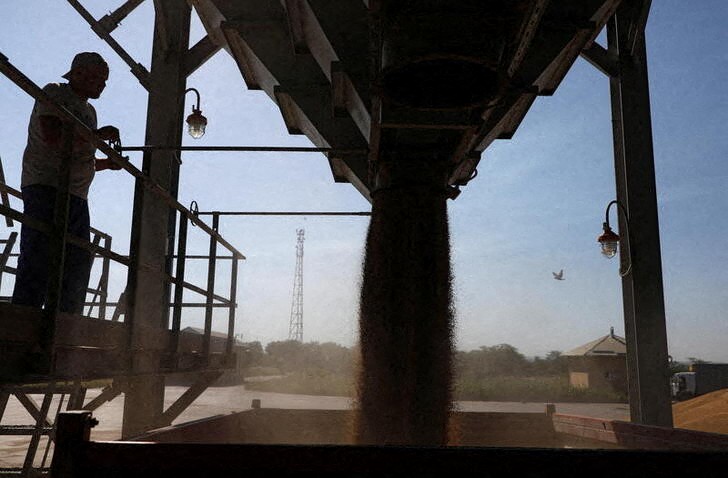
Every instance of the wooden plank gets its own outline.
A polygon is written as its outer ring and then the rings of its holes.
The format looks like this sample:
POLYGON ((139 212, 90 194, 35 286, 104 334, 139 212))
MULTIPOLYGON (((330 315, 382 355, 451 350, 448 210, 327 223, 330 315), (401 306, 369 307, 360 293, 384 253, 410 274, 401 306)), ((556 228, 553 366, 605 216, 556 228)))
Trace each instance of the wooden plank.
MULTIPOLYGON (((124 323, 106 321, 63 313, 58 315, 56 326, 56 345, 67 346, 89 346, 121 349, 125 347, 127 328, 124 323)), ((3 326, 0 330, 0 341, 19 342, 30 344, 37 342, 43 317, 41 309, 4 303, 0 303, 0 316, 3 322, 3 326)))
POLYGON ((107 321, 65 314, 59 314, 57 319, 56 330, 56 346, 87 346, 121 350, 125 349, 128 331, 128 327, 123 323, 107 321))
POLYGON ((554 428, 556 432, 602 442, 616 444, 626 448, 660 450, 719 450, 728 451, 728 435, 673 428, 652 426, 615 420, 610 420, 588 417, 554 414, 552 417, 554 428))

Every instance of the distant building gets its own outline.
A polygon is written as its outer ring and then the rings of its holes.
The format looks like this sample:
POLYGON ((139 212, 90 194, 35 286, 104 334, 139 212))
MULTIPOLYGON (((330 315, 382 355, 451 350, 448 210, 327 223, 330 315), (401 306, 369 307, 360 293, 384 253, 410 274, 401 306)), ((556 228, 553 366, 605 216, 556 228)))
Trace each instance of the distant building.
MULTIPOLYGON (((181 332, 180 341, 184 343, 189 343, 191 348, 200 351, 202 350, 202 342, 204 335, 204 329, 195 327, 186 327, 179 332, 181 332)), ((227 339, 227 333, 219 332, 212 330, 210 336, 210 353, 220 353, 226 351, 227 339)), ((236 338, 233 338, 233 352, 235 348, 243 345, 241 341, 236 338)))
POLYGON ((575 387, 608 389, 627 395, 626 340, 614 334, 614 328, 611 326, 609 335, 604 336, 586 344, 564 353, 568 363, 570 385, 575 387))
MULTIPOLYGON (((235 365, 232 369, 226 370, 222 377, 217 380, 213 386, 218 385, 229 385, 243 383, 243 366, 244 356, 243 349, 244 345, 238 338, 233 338, 233 346, 232 351, 235 356, 235 365)), ((195 327, 187 327, 180 330, 180 343, 186 345, 187 349, 195 350, 201 352, 203 347, 204 329, 195 327)), ((210 338, 210 353, 225 353, 227 345, 227 333, 211 331, 210 338)), ((188 377, 172 377, 168 379, 168 383, 177 384, 185 384, 189 381, 188 377)))

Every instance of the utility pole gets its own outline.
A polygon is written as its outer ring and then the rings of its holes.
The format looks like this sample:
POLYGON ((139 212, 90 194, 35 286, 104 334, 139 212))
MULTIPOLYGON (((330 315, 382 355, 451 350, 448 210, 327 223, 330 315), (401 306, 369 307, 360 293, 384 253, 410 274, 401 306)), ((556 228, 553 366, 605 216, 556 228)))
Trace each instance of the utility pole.
POLYGON ((305 229, 297 229, 296 264, 294 278, 293 293, 289 329, 289 335, 288 339, 303 343, 303 265, 304 239, 305 229))

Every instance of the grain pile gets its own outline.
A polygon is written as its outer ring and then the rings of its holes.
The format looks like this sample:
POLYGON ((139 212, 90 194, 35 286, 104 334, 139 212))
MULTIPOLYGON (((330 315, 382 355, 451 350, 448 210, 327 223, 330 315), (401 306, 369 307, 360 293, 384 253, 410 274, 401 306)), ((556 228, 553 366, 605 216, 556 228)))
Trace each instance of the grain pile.
POLYGON ((700 396, 686 401, 673 404, 673 418, 675 427, 693 430, 717 433, 728 434, 728 389, 723 389, 700 396))

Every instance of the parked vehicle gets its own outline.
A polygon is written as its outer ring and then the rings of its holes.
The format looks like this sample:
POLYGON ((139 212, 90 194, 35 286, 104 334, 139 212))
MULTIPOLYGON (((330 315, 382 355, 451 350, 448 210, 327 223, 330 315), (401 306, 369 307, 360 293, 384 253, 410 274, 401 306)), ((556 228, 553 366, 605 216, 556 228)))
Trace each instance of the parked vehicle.
POLYGON ((728 364, 708 363, 695 363, 690 365, 688 372, 680 372, 673 374, 671 381, 672 397, 677 400, 684 400, 711 392, 719 389, 728 388, 728 364))

